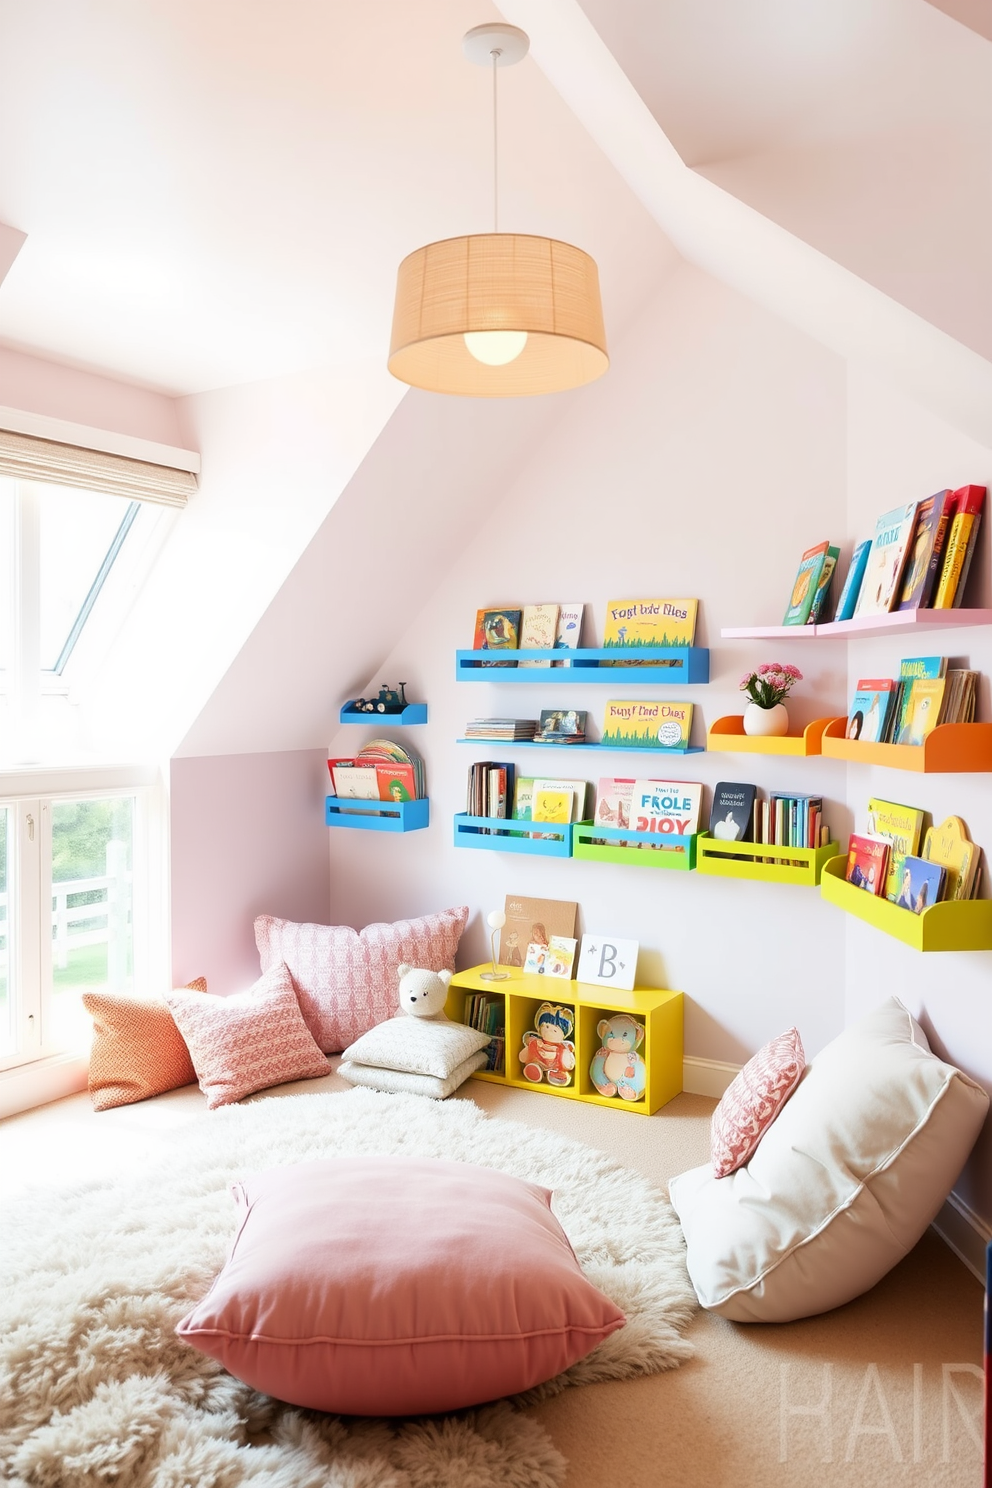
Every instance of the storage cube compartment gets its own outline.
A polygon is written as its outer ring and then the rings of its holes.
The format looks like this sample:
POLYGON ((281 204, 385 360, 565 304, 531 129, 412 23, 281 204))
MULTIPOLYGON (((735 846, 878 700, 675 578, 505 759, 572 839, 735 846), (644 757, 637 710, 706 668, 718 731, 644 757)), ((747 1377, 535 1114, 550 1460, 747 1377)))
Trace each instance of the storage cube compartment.
POLYGON ((568 1073, 567 1083, 549 1080, 547 1071, 543 1069, 540 1080, 530 1080, 525 1074, 525 1063, 521 1058, 525 1033, 539 1031, 536 1027, 536 1015, 543 1002, 548 1002, 561 1007, 571 1014, 572 1031, 564 1034, 562 1040, 546 1040, 557 1045, 568 1042, 576 1046, 576 1007, 568 998, 575 984, 562 978, 541 978, 549 984, 545 996, 514 997, 511 1002, 507 1046, 507 1075, 510 1080, 535 1088, 547 1088, 563 1094, 575 1093, 577 1088, 578 1052, 576 1047, 576 1066, 570 1071, 564 1071, 559 1067, 555 1074, 568 1073))
MULTIPOLYGON (((590 1005, 580 1007, 580 1047, 582 1055, 579 1071, 579 1092, 600 1102, 627 1108, 641 1106, 647 1101, 647 1071, 650 1067, 648 1044, 648 1025, 646 1017, 633 1012, 619 1012, 614 1008, 590 1005), (628 1018, 644 1030, 644 1037, 633 1049, 645 1066, 642 1072, 644 1088, 634 1101, 620 1095, 604 1096, 597 1090, 592 1078, 592 1065, 604 1045, 599 1030, 600 1023, 618 1017, 628 1018)), ((637 1061, 633 1065, 636 1072, 637 1061)))

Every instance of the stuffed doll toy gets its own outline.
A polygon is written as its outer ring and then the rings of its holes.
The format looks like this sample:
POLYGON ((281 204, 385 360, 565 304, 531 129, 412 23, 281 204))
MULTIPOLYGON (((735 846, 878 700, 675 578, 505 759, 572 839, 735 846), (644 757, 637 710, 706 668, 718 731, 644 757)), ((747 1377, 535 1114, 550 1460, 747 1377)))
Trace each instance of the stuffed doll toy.
POLYGON ((549 1084, 559 1087, 570 1086, 575 1065, 574 1043, 568 1039, 574 1028, 574 1013, 571 1008, 546 1002, 538 1007, 535 1017, 535 1028, 524 1034, 523 1045, 518 1057, 523 1066, 524 1078, 536 1084, 546 1077, 549 1084))
POLYGON ((430 970, 414 968, 402 963, 398 968, 399 984, 399 1004, 401 1012, 425 1020, 437 1022, 447 1022, 445 1007, 452 974, 449 970, 442 970, 439 974, 430 970))
POLYGON ((636 1051, 645 1038, 645 1028, 627 1015, 617 1015, 598 1021, 597 1032, 602 1044, 590 1064, 590 1078, 598 1094, 605 1097, 620 1096, 623 1100, 632 1101, 643 1099, 646 1086, 646 1068, 644 1060, 636 1051))

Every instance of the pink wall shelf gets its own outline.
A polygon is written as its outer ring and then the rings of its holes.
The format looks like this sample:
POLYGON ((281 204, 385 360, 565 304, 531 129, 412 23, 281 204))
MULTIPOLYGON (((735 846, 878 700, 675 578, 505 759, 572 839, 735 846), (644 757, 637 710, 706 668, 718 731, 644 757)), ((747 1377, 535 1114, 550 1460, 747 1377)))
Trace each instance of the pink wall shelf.
POLYGON ((856 617, 852 620, 814 625, 747 627, 723 628, 721 634, 722 639, 869 639, 888 635, 911 634, 931 630, 945 630, 992 624, 992 609, 953 609, 919 609, 856 617))

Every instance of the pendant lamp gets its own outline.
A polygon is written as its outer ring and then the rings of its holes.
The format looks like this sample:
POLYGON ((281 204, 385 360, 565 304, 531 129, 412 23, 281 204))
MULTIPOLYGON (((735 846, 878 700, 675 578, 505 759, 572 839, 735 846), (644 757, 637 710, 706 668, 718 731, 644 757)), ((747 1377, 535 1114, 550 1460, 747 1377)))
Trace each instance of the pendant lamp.
POLYGON ((516 397, 571 389, 596 379, 609 368, 596 263, 584 250, 552 238, 498 231, 497 68, 521 61, 530 42, 520 29, 497 22, 472 29, 462 41, 468 59, 491 67, 493 84, 494 231, 433 242, 408 255, 399 266, 388 368, 398 379, 425 390, 473 397, 516 397))

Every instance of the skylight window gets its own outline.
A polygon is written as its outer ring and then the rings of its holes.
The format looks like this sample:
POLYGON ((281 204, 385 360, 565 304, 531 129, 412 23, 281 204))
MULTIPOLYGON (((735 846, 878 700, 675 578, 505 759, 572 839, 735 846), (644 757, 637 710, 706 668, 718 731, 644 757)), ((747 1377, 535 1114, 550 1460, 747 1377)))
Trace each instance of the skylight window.
POLYGON ((125 503, 121 498, 94 492, 47 487, 40 498, 39 631, 41 670, 61 674, 131 529, 140 508, 137 502, 125 503))

